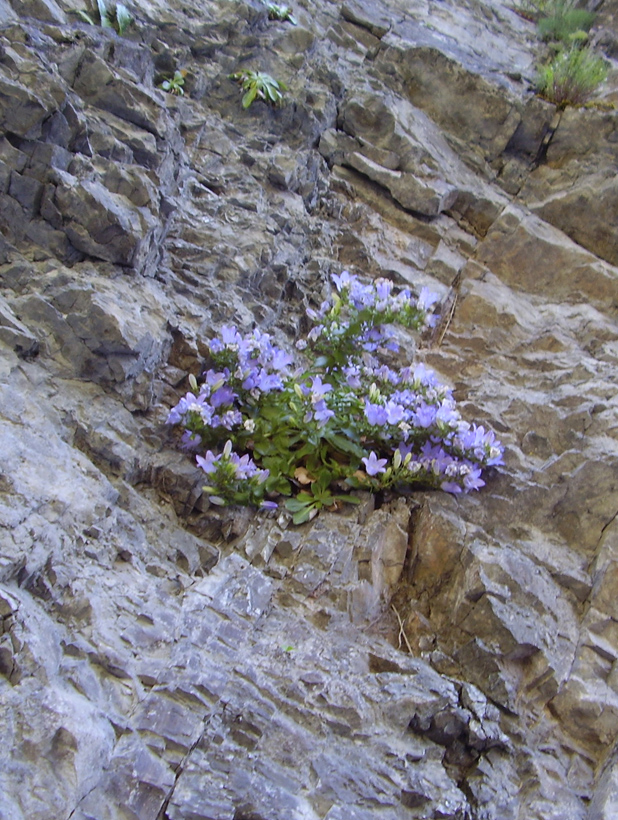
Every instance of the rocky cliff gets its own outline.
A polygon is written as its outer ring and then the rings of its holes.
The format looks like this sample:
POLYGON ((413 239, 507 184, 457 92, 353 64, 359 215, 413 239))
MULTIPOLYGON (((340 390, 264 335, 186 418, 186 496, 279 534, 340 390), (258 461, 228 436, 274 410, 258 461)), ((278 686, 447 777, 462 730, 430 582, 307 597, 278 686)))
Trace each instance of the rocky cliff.
MULTIPOLYGON (((299 1, 292 7, 299 25, 273 21, 258 1, 144 0, 131 8, 137 20, 125 35, 80 20, 80 0, 0 0, 0 737, 0 819, 13 820, 397 820, 412 818, 499 820, 612 820, 618 814, 618 433, 616 387, 618 352, 618 113, 609 105, 557 112, 530 87, 541 48, 533 25, 498 0, 299 1), (479 493, 461 497, 428 493, 322 516, 297 529, 286 514, 209 508, 194 462, 179 450, 165 417, 203 362, 206 341, 225 323, 264 328, 289 347, 305 326, 304 310, 342 269, 436 290, 454 312, 441 340, 423 348, 407 338, 409 358, 426 361, 452 385, 465 417, 492 425, 506 446, 506 462, 479 493), (266 71, 289 86, 283 107, 256 102, 245 111, 229 74, 244 67, 266 71), (157 88, 178 69, 186 72, 182 97, 157 88)), ((613 5, 605 3, 593 34, 609 59, 618 52, 613 5)), ((617 98, 610 76, 604 102, 617 98)))

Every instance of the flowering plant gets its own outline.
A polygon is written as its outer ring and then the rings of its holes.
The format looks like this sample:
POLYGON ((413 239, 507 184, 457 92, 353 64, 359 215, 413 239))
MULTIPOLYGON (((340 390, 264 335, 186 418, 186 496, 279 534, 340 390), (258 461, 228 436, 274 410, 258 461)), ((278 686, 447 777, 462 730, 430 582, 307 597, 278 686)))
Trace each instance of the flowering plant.
POLYGON ((323 508, 335 508, 343 502, 358 503, 350 489, 402 491, 413 486, 461 493, 482 487, 481 468, 502 463, 503 448, 492 432, 462 420, 450 390, 423 364, 396 370, 380 362, 376 354, 397 350, 391 325, 395 323, 417 330, 433 324, 432 307, 438 299, 424 287, 416 299, 407 288, 396 292, 392 282, 381 278, 367 286, 346 272, 332 277, 337 291, 316 310, 306 311, 314 324, 307 337, 296 345, 310 361, 309 367, 294 367, 294 356, 276 347, 268 334, 256 330, 244 336, 234 327, 222 327, 220 335, 209 343, 211 367, 204 372, 201 385, 190 375, 191 389, 169 413, 168 423, 184 426, 183 445, 192 449, 211 448, 196 461, 209 478, 204 490, 215 504, 253 504, 276 509, 278 496, 287 496, 285 503, 297 524, 311 519, 323 508))

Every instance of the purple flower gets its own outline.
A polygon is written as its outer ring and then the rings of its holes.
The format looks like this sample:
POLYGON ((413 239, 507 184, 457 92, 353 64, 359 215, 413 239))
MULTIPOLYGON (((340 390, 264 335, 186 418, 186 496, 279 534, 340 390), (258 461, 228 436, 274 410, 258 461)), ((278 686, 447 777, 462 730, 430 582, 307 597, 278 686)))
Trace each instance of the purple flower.
POLYGON ((413 373, 414 381, 426 386, 435 386, 437 383, 437 378, 434 372, 426 367, 423 363, 419 363, 415 368, 413 373))
POLYGON ((438 410, 435 417, 437 422, 450 426, 455 426, 460 417, 457 411, 447 404, 442 404, 438 410))
POLYGON ((243 422, 243 417, 239 410, 235 409, 230 409, 223 414, 220 418, 220 425, 231 431, 235 427, 240 426, 243 422))
POLYGON ((271 510, 278 509, 279 504, 278 506, 277 502, 265 500, 263 500, 260 505, 260 509, 265 510, 271 510))
POLYGON ((422 287, 418 298, 417 305, 419 309, 423 310, 427 310, 434 304, 439 300, 439 295, 431 291, 427 286, 422 287))
POLYGON ((387 458, 378 459, 375 452, 371 451, 369 457, 364 457, 361 459, 365 465, 366 472, 370 476, 374 476, 380 473, 384 473, 386 470, 385 466, 387 463, 387 458))
POLYGON ((346 377, 346 381, 349 387, 353 389, 360 389, 362 385, 360 378, 360 371, 358 366, 351 365, 343 368, 343 372, 346 377))
POLYGON ((366 351, 373 352, 377 350, 384 338, 383 332, 380 327, 374 327, 365 332, 361 338, 361 346, 366 351))
POLYGON ((185 416, 190 413, 198 414, 205 424, 209 424, 212 416, 212 408, 207 402, 207 394, 202 392, 197 396, 190 392, 186 394, 170 412, 166 420, 168 424, 176 424, 185 421, 185 416))
POLYGON ((220 335, 222 341, 225 346, 237 346, 243 340, 235 326, 221 326, 220 335))
POLYGON ((278 348, 274 348, 273 351, 270 364, 273 369, 279 371, 285 371, 293 362, 293 356, 278 348))
POLYGON ((199 467, 203 470, 208 474, 215 472, 219 456, 215 456, 212 451, 208 450, 204 456, 206 457, 196 456, 196 461, 199 467))
POLYGON ((384 382, 387 382, 395 386, 399 384, 401 375, 384 364, 375 371, 375 376, 384 382))
POLYGON ((225 385, 214 391, 211 397, 210 401, 213 408, 217 408, 223 405, 231 404, 236 397, 236 395, 230 387, 225 385))
POLYGON ((477 467, 478 468, 471 469, 464 477, 464 486, 466 490, 479 489, 486 484, 480 477, 481 475, 481 468, 477 467))
POLYGON ((182 449, 189 451, 196 450, 202 444, 202 439, 200 435, 189 430, 185 430, 181 438, 181 445, 182 449))
POLYGON ((418 396, 411 390, 405 389, 403 390, 393 392, 391 399, 402 405, 403 407, 412 408, 418 401, 418 396))
POLYGON ((335 415, 333 411, 328 408, 324 400, 319 400, 314 406, 314 416, 315 420, 319 423, 318 426, 321 427, 325 425, 331 417, 335 415))
POLYGON ((384 409, 386 413, 387 422, 392 425, 398 424, 406 418, 407 413, 402 406, 391 400, 389 400, 384 409))
POLYGON ((462 489, 457 483, 453 482, 442 482, 440 486, 443 491, 453 494, 458 494, 462 493, 462 489))
POLYGON ((403 443, 399 443, 398 448, 397 448, 400 452, 403 461, 412 451, 412 445, 404 445, 403 443))
POLYGON ((240 458, 237 453, 232 452, 229 457, 229 461, 235 467, 235 477, 238 479, 245 480, 251 478, 256 474, 258 469, 247 453, 240 458))
POLYGON ((283 383, 281 378, 278 374, 270 373, 264 368, 255 368, 248 372, 242 384, 243 389, 248 390, 257 390, 263 393, 268 393, 277 390, 283 390, 283 383))
POLYGON ((191 392, 189 392, 179 401, 175 407, 171 409, 167 417, 166 422, 168 424, 178 424, 187 412, 189 405, 197 401, 197 397, 191 392))
POLYGON ((380 301, 387 301, 391 293, 393 285, 391 281, 384 278, 381 278, 375 281, 375 288, 377 296, 380 301))
POLYGON ((222 371, 218 372, 211 369, 204 374, 205 380, 205 386, 211 389, 221 387, 230 375, 229 369, 226 368, 222 371))
POLYGON ((351 277, 348 271, 343 271, 340 275, 334 274, 332 276, 333 281, 334 281, 338 291, 340 292, 344 289, 350 286, 355 279, 355 277, 351 277))
POLYGON ((325 395, 333 389, 331 384, 323 383, 321 377, 318 375, 312 378, 311 391, 311 400, 314 404, 323 399, 325 395))
POLYGON ((427 428, 431 427, 435 420, 436 416, 436 409, 434 405, 429 405, 424 402, 422 402, 417 409, 413 416, 414 424, 418 427, 427 428))
POLYGON ((366 398, 365 403, 365 415, 369 424, 376 426, 383 426, 387 421, 387 414, 385 408, 380 405, 371 403, 366 398))

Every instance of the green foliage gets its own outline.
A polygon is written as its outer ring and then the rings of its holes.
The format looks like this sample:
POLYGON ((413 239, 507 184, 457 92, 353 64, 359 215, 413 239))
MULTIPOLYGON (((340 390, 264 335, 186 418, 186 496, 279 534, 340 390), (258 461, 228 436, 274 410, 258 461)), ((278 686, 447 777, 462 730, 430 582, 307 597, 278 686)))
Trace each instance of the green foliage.
POLYGON ((554 103, 560 108, 564 108, 569 105, 582 105, 590 98, 607 77, 607 69, 604 59, 594 54, 590 48, 579 48, 573 45, 570 49, 560 49, 550 62, 539 67, 537 77, 537 91, 539 95, 554 103))
POLYGON ((595 14, 583 9, 557 6, 555 13, 542 17, 538 22, 538 34, 544 41, 555 41, 564 43, 581 42, 587 40, 587 33, 594 22, 595 14))
POLYGON ((81 10, 75 12, 81 19, 91 25, 99 25, 104 28, 109 28, 114 29, 120 36, 124 35, 127 30, 134 21, 134 18, 125 5, 121 3, 117 3, 113 6, 108 8, 104 0, 97 0, 96 10, 91 13, 81 10))
POLYGON ((240 84, 244 93, 242 100, 242 107, 246 109, 250 107, 254 100, 258 99, 275 106, 281 105, 283 97, 282 92, 288 89, 284 83, 276 80, 270 75, 263 72, 246 69, 229 75, 229 78, 240 84))
POLYGON ((185 70, 176 70, 173 77, 163 80, 158 86, 158 88, 175 95, 184 95, 184 91, 183 88, 187 71, 185 70))
POLYGON ((294 524, 300 524, 312 519, 324 508, 336 508, 338 502, 358 504, 361 499, 351 495, 336 495, 331 492, 330 485, 333 478, 332 474, 326 471, 322 471, 318 479, 310 483, 311 492, 301 490, 295 498, 290 498, 285 501, 285 506, 293 515, 292 519, 294 524))
POLYGON ((288 6, 270 2, 266 4, 268 11, 269 20, 274 20, 293 23, 293 25, 297 25, 297 21, 292 14, 290 9, 288 6))
POLYGON ((399 289, 383 278, 366 285, 345 271, 332 277, 337 289, 317 310, 307 308, 307 315, 314 323, 306 338, 296 342, 296 349, 303 352, 303 364, 296 363, 293 355, 273 345, 272 337, 257 329, 244 336, 234 326, 224 326, 209 344, 209 364, 200 386, 194 376, 189 377, 190 390, 169 413, 168 422, 184 427, 183 446, 193 450, 213 447, 195 459, 209 481, 203 489, 213 504, 249 504, 269 509, 277 509, 281 495, 295 525, 309 521, 323 509, 336 510, 344 503, 359 503, 350 490, 406 492, 415 487, 460 493, 482 488, 481 469, 502 463, 503 449, 492 432, 465 422, 456 410, 452 393, 423 364, 393 370, 377 357, 398 352, 391 325, 395 323, 420 330, 435 323, 430 310, 438 298, 423 287, 417 298, 407 289, 399 289))
POLYGON ((533 20, 538 20, 540 16, 546 14, 551 7, 555 4, 556 0, 521 0, 516 9, 520 14, 526 18, 533 20))

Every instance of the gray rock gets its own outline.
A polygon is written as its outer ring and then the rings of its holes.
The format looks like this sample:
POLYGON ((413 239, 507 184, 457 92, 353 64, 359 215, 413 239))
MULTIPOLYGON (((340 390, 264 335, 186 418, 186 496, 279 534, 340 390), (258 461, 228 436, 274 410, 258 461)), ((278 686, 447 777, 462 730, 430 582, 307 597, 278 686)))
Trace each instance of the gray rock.
MULTIPOLYGON (((555 110, 529 93, 539 52, 534 25, 500 3, 397 0, 293 8, 300 25, 270 21, 262 4, 162 5, 144 0, 126 37, 68 17, 79 2, 0 1, 0 284, 0 701, 2 809, 10 820, 168 818, 408 820, 412 817, 549 820, 610 819, 615 801, 615 748, 618 737, 616 591, 616 275, 611 220, 617 115, 601 108, 555 110), (386 275, 400 285, 436 290, 449 320, 441 335, 418 342, 402 330, 400 363, 421 359, 451 385, 465 419, 494 428, 506 445, 505 464, 487 472, 483 491, 458 498, 429 492, 404 499, 368 498, 294 528, 288 513, 214 508, 202 492, 203 476, 165 421, 170 408, 207 364, 207 341, 225 324, 267 329, 287 348, 306 331, 305 307, 326 298, 330 274, 346 268, 368 279, 386 275), (257 102, 245 111, 229 74, 244 65, 268 72, 290 86, 283 108, 257 102), (188 69, 182 98, 154 89, 161 73, 188 69)), ((603 9, 607 29, 615 10, 613 0, 603 9)))
POLYGON ((166 131, 166 120, 164 107, 158 95, 134 84, 120 76, 95 54, 85 51, 81 58, 73 86, 75 91, 90 104, 102 109, 159 137, 164 138, 166 131))
POLYGON ((37 339, 19 319, 15 315, 6 301, 0 297, 0 338, 4 343, 8 345, 20 356, 26 358, 34 356, 39 352, 39 343, 37 339))

